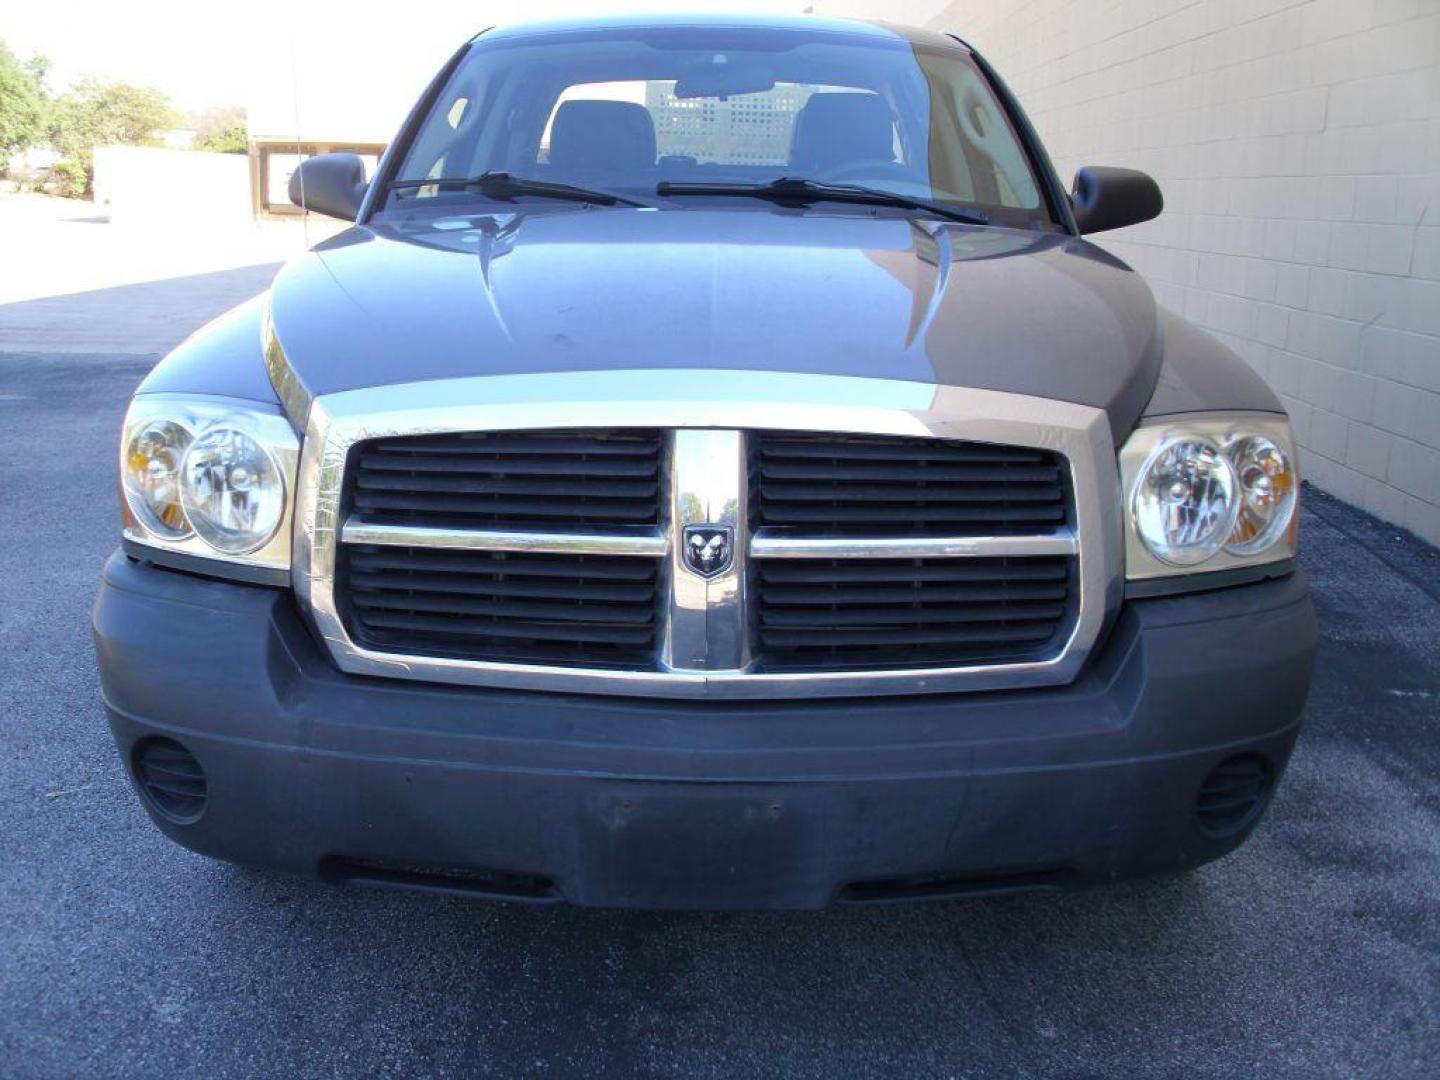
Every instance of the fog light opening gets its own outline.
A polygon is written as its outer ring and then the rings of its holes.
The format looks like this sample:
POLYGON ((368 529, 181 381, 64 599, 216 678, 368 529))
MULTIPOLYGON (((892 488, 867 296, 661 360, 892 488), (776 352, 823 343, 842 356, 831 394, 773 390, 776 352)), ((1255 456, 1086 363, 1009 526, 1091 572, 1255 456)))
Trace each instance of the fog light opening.
POLYGON ((166 737, 148 736, 137 741, 132 752, 132 766, 137 785, 155 812, 167 820, 177 824, 192 824, 202 816, 207 805, 208 787, 205 773, 197 758, 179 742, 166 737))
POLYGON ((1196 798, 1196 817, 1199 827, 1204 834, 1215 839, 1227 839, 1238 835, 1252 826, 1264 812, 1273 789, 1273 767, 1267 758, 1255 753, 1244 753, 1225 759, 1208 774, 1199 789, 1196 798))

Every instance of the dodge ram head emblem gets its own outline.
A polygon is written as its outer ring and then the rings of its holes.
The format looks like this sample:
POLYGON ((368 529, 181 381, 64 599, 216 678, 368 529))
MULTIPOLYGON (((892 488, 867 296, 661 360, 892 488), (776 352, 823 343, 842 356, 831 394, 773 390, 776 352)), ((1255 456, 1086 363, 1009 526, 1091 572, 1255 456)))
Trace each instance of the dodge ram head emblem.
POLYGON ((683 532, 684 562, 688 569, 702 578, 712 578, 726 571, 731 565, 733 557, 733 529, 728 526, 703 524, 686 526, 683 532))

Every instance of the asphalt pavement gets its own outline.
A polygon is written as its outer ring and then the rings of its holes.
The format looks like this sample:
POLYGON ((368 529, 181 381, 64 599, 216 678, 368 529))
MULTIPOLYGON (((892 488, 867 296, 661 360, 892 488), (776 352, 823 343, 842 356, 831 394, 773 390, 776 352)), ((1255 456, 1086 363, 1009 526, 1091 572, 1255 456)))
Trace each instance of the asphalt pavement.
POLYGON ((100 709, 87 617, 103 560, 116 544, 115 438, 128 394, 169 343, 264 286, 275 267, 266 264, 0 304, 0 1028, 0 1077, 494 1076, 498 1077, 1419 1076, 1440 1073, 1440 551, 1313 491, 1305 504, 1302 562, 1314 586, 1324 636, 1304 735, 1268 818, 1238 853, 1187 876, 1099 889, 925 905, 768 915, 634 913, 512 906, 327 886, 212 862, 173 845, 150 825, 125 778, 100 709))

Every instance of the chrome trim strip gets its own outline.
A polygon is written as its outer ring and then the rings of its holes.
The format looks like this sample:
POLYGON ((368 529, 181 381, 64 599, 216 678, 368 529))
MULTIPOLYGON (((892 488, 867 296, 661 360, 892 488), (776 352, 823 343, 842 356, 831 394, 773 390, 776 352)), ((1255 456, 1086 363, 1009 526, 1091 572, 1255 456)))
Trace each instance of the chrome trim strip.
POLYGON ((657 558, 665 555, 669 548, 668 538, 658 529, 639 529, 629 533, 580 533, 576 532, 554 533, 501 530, 475 530, 364 523, 351 518, 343 523, 340 540, 347 543, 451 549, 583 555, 619 555, 657 558))
POLYGON ((745 668, 750 660, 745 608, 747 489, 745 438, 739 430, 682 429, 673 433, 669 472, 671 537, 668 565, 669 583, 668 606, 662 628, 661 666, 668 672, 745 668), (732 561, 727 570, 708 580, 699 576, 686 565, 683 539, 685 526, 704 524, 731 528, 732 561))
POLYGON ((251 584, 284 588, 290 585, 291 578, 290 571, 284 568, 251 564, 195 554, 158 545, 134 535, 127 530, 122 533, 121 546, 126 555, 130 558, 177 570, 251 584))
POLYGON ((477 686, 676 698, 759 699, 954 692, 1062 684, 1073 680, 1120 603, 1123 587, 1120 482, 1108 419, 1102 409, 1029 396, 884 379, 782 373, 703 370, 636 370, 477 377, 373 388, 317 397, 312 404, 299 472, 294 541, 294 586, 303 608, 338 666, 346 672, 477 686), (661 427, 682 436, 686 429, 815 431, 964 439, 1049 449, 1069 459, 1075 514, 1077 614, 1070 638, 1053 658, 1033 662, 906 670, 812 673, 763 673, 744 667, 615 671, 400 655, 365 649, 350 639, 335 603, 334 576, 342 485, 350 448, 360 441, 390 436, 469 431, 565 428, 661 427))
POLYGON ((274 326, 271 307, 272 299, 268 293, 263 303, 261 324, 262 354, 269 378, 283 409, 297 434, 304 433, 312 397, 289 362, 274 326))
POLYGON ((750 554, 752 558, 796 558, 807 559, 860 558, 943 558, 1072 555, 1079 548, 1073 531, 1065 530, 1046 535, 928 538, 884 537, 808 537, 791 535, 793 530, 762 527, 753 535, 750 554))

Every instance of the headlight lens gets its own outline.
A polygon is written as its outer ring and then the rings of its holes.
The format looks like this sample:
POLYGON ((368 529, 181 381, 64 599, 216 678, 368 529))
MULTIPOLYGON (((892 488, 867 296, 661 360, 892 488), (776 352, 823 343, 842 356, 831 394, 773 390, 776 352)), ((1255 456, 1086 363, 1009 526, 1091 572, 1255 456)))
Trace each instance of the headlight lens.
POLYGON ((160 394, 135 397, 127 414, 121 440, 121 474, 125 503, 134 520, 126 522, 125 539, 152 549, 212 560, 217 574, 236 564, 278 573, 289 572, 291 503, 299 453, 299 439, 281 412, 256 403, 220 398, 160 394))
POLYGON ((1295 555, 1296 517, 1300 481, 1289 423, 1284 417, 1270 414, 1179 416, 1137 428, 1119 453, 1127 510, 1126 575, 1131 582, 1284 561, 1295 555))
POLYGON ((210 428, 190 448, 184 461, 181 497, 185 514, 200 537, 220 552, 244 555, 264 545, 274 534, 282 520, 285 501, 285 482, 271 456, 257 441, 236 427, 219 426, 210 428))
POLYGON ((129 434, 123 450, 124 459, 122 477, 129 507, 144 527, 157 536, 169 539, 180 539, 190 534, 191 529, 181 506, 180 495, 181 464, 192 439, 190 431, 172 420, 157 420, 142 425, 129 434))
POLYGON ((1170 565, 1184 567, 1197 565, 1219 552, 1231 534, 1239 508, 1235 471, 1220 448, 1204 439, 1179 439, 1161 443, 1146 463, 1135 486, 1132 507, 1135 528, 1143 542, 1156 557, 1170 565))

